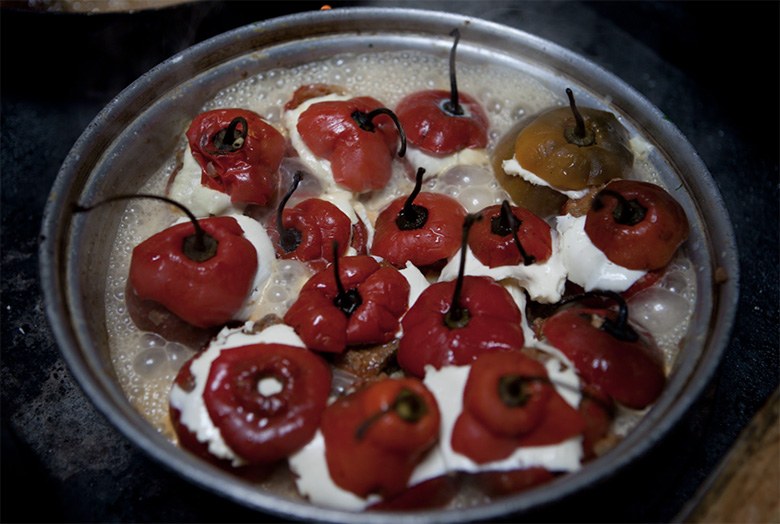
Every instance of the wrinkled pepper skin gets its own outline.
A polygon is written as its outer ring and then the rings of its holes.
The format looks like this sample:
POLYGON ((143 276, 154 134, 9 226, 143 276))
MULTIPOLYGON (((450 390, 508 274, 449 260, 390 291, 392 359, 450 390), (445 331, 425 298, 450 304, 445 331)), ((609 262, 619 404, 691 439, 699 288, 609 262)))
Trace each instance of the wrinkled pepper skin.
POLYGON ((543 322, 542 331, 545 338, 568 357, 586 381, 627 407, 635 409, 643 409, 655 401, 663 390, 666 380, 660 353, 656 347, 641 337, 635 342, 619 340, 608 332, 593 325, 594 319, 615 318, 615 312, 606 309, 570 308, 559 311, 543 322))
POLYGON ((547 182, 555 189, 562 191, 579 190, 604 183, 615 178, 625 177, 633 166, 633 153, 630 146, 628 133, 612 113, 589 108, 579 108, 586 127, 592 130, 595 136, 595 145, 581 146, 568 142, 565 136, 566 128, 575 126, 575 119, 570 108, 557 108, 544 113, 519 133, 515 145, 514 157, 521 166, 547 182))
POLYGON ((152 236, 134 248, 128 276, 136 293, 142 300, 152 300, 162 304, 180 318, 197 327, 206 328, 221 325, 232 319, 234 314, 242 308, 251 289, 258 266, 257 252, 249 240, 243 236, 243 230, 235 219, 230 217, 216 217, 199 220, 200 226, 218 241, 217 254, 204 262, 195 262, 185 255, 182 248, 185 237, 195 234, 193 223, 178 224, 152 236))
POLYGON ((440 415, 435 398, 419 380, 412 378, 382 380, 346 397, 342 397, 327 407, 322 419, 321 429, 325 442, 325 455, 331 477, 337 485, 361 497, 376 493, 390 499, 405 490, 412 472, 423 456, 435 443, 439 434, 440 415), (402 392, 412 393, 418 408, 422 406, 419 418, 412 420, 405 419, 393 407, 402 392))
POLYGON ((399 137, 392 119, 386 115, 380 115, 372 120, 375 127, 373 132, 362 129, 351 116, 356 111, 367 113, 384 106, 372 97, 358 97, 345 101, 331 101, 315 102, 300 115, 297 125, 297 129, 306 146, 318 157, 330 161, 334 181, 351 190, 360 193, 382 189, 386 186, 392 175, 392 166, 393 158, 398 150, 399 137))
POLYGON ((302 288, 298 298, 285 315, 284 322, 293 327, 309 349, 340 354, 348 345, 381 344, 391 340, 400 327, 400 317, 407 311, 410 288, 409 283, 397 269, 381 264, 370 256, 349 256, 339 259, 339 273, 342 284, 346 290, 356 289, 363 301, 349 317, 333 303, 339 293, 332 265, 310 278, 302 288))
POLYGON ((464 455, 481 464, 507 458, 517 447, 556 444, 582 433, 585 428, 585 422, 581 414, 560 396, 549 381, 546 370, 540 362, 519 352, 481 354, 472 364, 464 391, 463 410, 455 423, 451 442, 453 450, 464 455), (501 384, 502 379, 516 380, 515 385, 505 387, 512 394, 511 402, 503 396, 501 384))
POLYGON ((451 306, 455 282, 440 282, 427 287, 404 317, 402 323, 403 334, 400 341, 397 359, 400 366, 412 376, 424 377, 426 364, 438 369, 447 365, 467 365, 482 353, 518 350, 524 346, 524 334, 521 326, 522 316, 520 310, 506 289, 489 277, 464 276, 460 303, 468 311, 469 321, 465 327, 451 328, 445 324, 445 317, 451 306))
POLYGON ((301 233, 301 243, 293 250, 287 253, 280 244, 276 217, 272 218, 267 229, 270 238, 275 247, 277 258, 292 259, 309 263, 317 270, 323 270, 333 259, 332 243, 339 242, 339 256, 343 256, 351 244, 361 254, 365 254, 365 245, 360 234, 352 235, 356 228, 366 228, 360 221, 354 228, 348 216, 332 203, 322 199, 310 198, 301 202, 291 209, 285 209, 282 216, 283 224, 286 229, 294 229, 301 233))
MULTIPOLYGON (((504 235, 496 234, 491 231, 493 221, 498 220, 501 214, 501 204, 488 207, 481 211, 482 220, 474 224, 468 241, 470 249, 476 258, 483 264, 491 268, 523 264, 524 261, 511 233, 504 235)), ((537 262, 544 262, 552 255, 552 239, 550 226, 544 221, 527 209, 512 205, 511 210, 514 217, 521 222, 517 230, 517 236, 526 253, 537 262)))
POLYGON ((228 194, 232 203, 243 203, 265 205, 272 199, 278 183, 278 170, 286 150, 286 140, 278 131, 254 112, 242 109, 220 109, 199 114, 192 122, 186 134, 188 139, 193 156, 202 168, 201 183, 210 188, 228 194), (213 144, 214 136, 229 126, 232 120, 237 117, 244 117, 248 125, 248 132, 242 146, 233 152, 218 151, 213 144))
POLYGON ((467 213, 464 207, 452 197, 437 193, 422 192, 414 199, 414 204, 428 209, 427 221, 420 229, 401 230, 396 223, 396 219, 404 206, 407 197, 400 197, 392 201, 379 215, 376 222, 373 242, 371 248, 371 254, 381 257, 397 267, 403 267, 408 261, 418 267, 428 266, 451 256, 460 248, 462 224, 467 213))
POLYGON ((395 112, 406 133, 408 141, 415 146, 434 155, 449 155, 468 148, 485 148, 488 142, 487 131, 489 127, 488 119, 479 103, 467 94, 459 93, 459 102, 465 113, 457 116, 447 112, 442 106, 452 98, 450 92, 441 90, 430 90, 411 94, 402 99, 395 112))
POLYGON ((604 253, 610 261, 623 267, 636 270, 656 270, 662 268, 671 260, 678 248, 689 236, 689 226, 685 212, 681 205, 659 186, 646 182, 623 180, 609 182, 605 189, 620 194, 627 201, 634 200, 646 210, 644 218, 634 225, 620 224, 613 214, 619 200, 607 193, 601 193, 604 206, 598 209, 591 207, 586 216, 585 231, 592 243, 604 253))

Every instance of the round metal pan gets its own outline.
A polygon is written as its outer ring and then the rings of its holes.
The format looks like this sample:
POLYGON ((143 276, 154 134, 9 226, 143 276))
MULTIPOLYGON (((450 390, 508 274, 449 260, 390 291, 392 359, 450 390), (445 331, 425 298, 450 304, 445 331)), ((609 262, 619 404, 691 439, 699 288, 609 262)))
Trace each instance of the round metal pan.
POLYGON ((709 172, 685 138, 655 107, 620 79, 581 57, 538 37, 487 21, 439 12, 402 9, 351 8, 297 14, 242 27, 196 45, 158 65, 119 94, 92 122, 74 146, 60 170, 45 211, 40 252, 41 276, 48 315, 59 345, 74 375, 93 402, 117 428, 147 453, 191 481, 248 506, 287 518, 345 522, 412 522, 480 520, 517 513, 558 500, 610 476, 646 452, 668 432, 697 397, 713 373, 727 343, 734 318, 738 291, 738 268, 736 244, 726 209, 709 172), (108 251, 120 218, 107 207, 79 217, 71 214, 71 203, 95 201, 110 194, 133 192, 174 153, 179 138, 205 101, 241 78, 281 66, 291 66, 359 49, 418 49, 446 54, 451 43, 445 36, 455 27, 461 28, 458 62, 496 63, 535 77, 557 91, 572 86, 584 93, 583 105, 600 107, 618 114, 630 131, 639 133, 656 148, 651 157, 667 187, 680 188, 675 193, 692 222, 687 250, 697 269, 698 298, 690 327, 663 394, 634 430, 613 449, 578 472, 527 492, 484 505, 465 508, 397 514, 377 512, 358 514, 320 508, 259 490, 247 482, 211 466, 173 445, 147 423, 126 399, 116 381, 109 354, 103 306, 108 251), (729 278, 721 284, 715 276, 725 271, 729 278))

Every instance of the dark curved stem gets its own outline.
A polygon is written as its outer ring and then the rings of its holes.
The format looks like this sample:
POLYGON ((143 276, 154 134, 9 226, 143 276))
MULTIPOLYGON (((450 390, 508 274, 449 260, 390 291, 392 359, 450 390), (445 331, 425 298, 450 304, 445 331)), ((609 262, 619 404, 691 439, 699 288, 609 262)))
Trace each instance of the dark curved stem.
POLYGON ((428 412, 428 407, 420 396, 409 389, 404 387, 399 392, 391 405, 386 408, 375 413, 363 422, 356 431, 355 436, 356 440, 361 440, 364 436, 367 430, 376 422, 389 412, 394 411, 404 421, 413 424, 423 418, 428 412))
POLYGON ((301 232, 294 228, 285 228, 282 220, 283 211, 287 203, 302 179, 303 174, 300 170, 295 172, 291 186, 281 200, 278 207, 276 216, 277 220, 277 227, 279 234, 279 243, 281 248, 287 253, 294 251, 298 247, 302 240, 301 232))
POLYGON ((401 146, 398 153, 398 157, 404 157, 406 150, 406 135, 400 122, 394 112, 387 108, 381 107, 366 113, 359 111, 353 112, 351 116, 362 130, 373 133, 375 131, 375 127, 372 121, 377 116, 381 114, 387 115, 392 119, 398 130, 401 140, 401 146))
POLYGON ((456 78, 456 69, 455 64, 456 52, 456 48, 460 38, 459 30, 456 28, 449 34, 455 37, 453 45, 450 51, 449 62, 449 69, 451 89, 450 92, 450 99, 443 107, 451 116, 462 116, 464 112, 462 107, 459 103, 459 97, 456 78))
POLYGON ((628 323, 628 307, 625 301, 621 295, 612 291, 592 291, 572 296, 562 300, 557 304, 561 306, 576 301, 594 297, 604 297, 612 300, 616 302, 618 306, 618 314, 614 321, 605 317, 601 328, 617 339, 624 341, 631 342, 637 341, 639 337, 637 333, 628 323))
POLYGON ((403 231, 413 230, 422 228, 427 221, 428 215, 428 209, 422 206, 416 205, 413 202, 420 192, 422 187, 423 177, 426 169, 419 167, 416 176, 415 187, 406 200, 395 221, 398 228, 403 231))
POLYGON ((343 312, 347 317, 351 316, 362 303, 362 298, 356 288, 345 290, 340 278, 339 261, 338 251, 339 245, 335 240, 332 245, 333 253, 333 265, 337 294, 333 301, 334 305, 343 312))
POLYGON ((248 125, 247 120, 243 117, 237 115, 230 123, 227 128, 223 129, 213 136, 212 143, 215 149, 211 151, 202 145, 204 150, 211 154, 223 154, 232 153, 242 148, 248 134, 248 125), (240 125, 240 131, 237 131, 240 125))
POLYGON ((126 195, 117 195, 107 198, 89 206, 85 206, 75 203, 71 206, 74 213, 87 212, 92 210, 105 204, 126 200, 137 199, 149 199, 162 201, 175 206, 181 210, 186 214, 193 225, 195 230, 194 234, 185 238, 183 250, 185 255, 189 258, 197 262, 202 262, 211 258, 216 254, 217 244, 217 240, 206 232, 200 225, 194 214, 184 205, 170 198, 158 195, 148 194, 130 194, 126 195))
POLYGON ((527 253, 523 247, 518 237, 517 233, 522 222, 512 213, 510 204, 506 199, 502 203, 500 215, 491 219, 491 233, 501 236, 513 235, 513 238, 523 261, 524 265, 528 266, 535 262, 535 257, 527 253))
POLYGON ((580 147, 592 146, 595 142, 595 136, 593 131, 586 127, 584 119, 576 105, 573 93, 571 89, 567 87, 566 92, 568 97, 571 110, 575 119, 575 126, 566 128, 564 132, 564 136, 568 142, 576 145, 580 147))
POLYGON ((448 328, 453 329, 465 327, 468 324, 470 317, 468 310, 461 305, 460 301, 465 273, 466 251, 469 232, 474 223, 482 219, 482 216, 478 214, 467 214, 464 220, 462 232, 461 253, 458 276, 456 280, 451 303, 450 308, 444 316, 444 323, 448 328))
POLYGON ((648 209, 641 205, 636 199, 628 200, 620 193, 607 189, 603 189, 594 196, 591 206, 594 210, 598 211, 604 207, 603 196, 610 196, 616 199, 617 203, 612 212, 614 220, 619 224, 629 226, 633 226, 641 222, 645 217, 648 209))

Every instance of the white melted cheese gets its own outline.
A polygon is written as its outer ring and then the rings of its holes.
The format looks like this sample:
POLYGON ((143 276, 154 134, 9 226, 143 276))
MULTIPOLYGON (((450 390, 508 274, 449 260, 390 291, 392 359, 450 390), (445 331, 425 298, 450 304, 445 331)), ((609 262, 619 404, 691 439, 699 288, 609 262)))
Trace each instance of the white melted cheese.
POLYGON ((200 442, 207 444, 209 452, 218 458, 230 461, 236 467, 246 464, 245 460, 236 454, 225 442, 220 431, 214 424, 208 413, 203 397, 212 363, 218 358, 222 351, 253 344, 266 343, 276 343, 305 348, 304 344, 291 327, 281 324, 273 325, 258 333, 253 333, 254 322, 249 322, 239 328, 224 328, 201 354, 194 358, 189 367, 195 383, 193 391, 187 392, 174 383, 169 397, 171 406, 180 411, 180 423, 190 430, 200 442))
POLYGON ((185 150, 182 167, 176 174, 171 185, 169 197, 185 206, 197 217, 206 217, 211 215, 242 214, 247 205, 243 204, 233 204, 226 193, 209 188, 201 183, 202 168, 193 156, 188 143, 185 150))
MULTIPOLYGON (((542 446, 521 447, 516 449, 508 458, 483 464, 478 464, 469 458, 454 451, 450 444, 455 423, 463 408, 463 394, 470 370, 470 366, 449 366, 437 370, 431 366, 427 366, 424 383, 436 398, 441 414, 441 426, 437 450, 446 469, 441 474, 447 471, 461 471, 474 473, 485 471, 505 471, 535 467, 543 467, 551 471, 570 472, 580 469, 583 455, 580 436, 574 437, 558 444, 542 446)), ((549 375, 554 384, 558 381, 558 375, 549 375)), ((555 371, 555 367, 551 366, 547 369, 555 371)))
POLYGON ((448 155, 440 156, 430 154, 425 151, 410 145, 406 151, 406 157, 415 170, 420 167, 425 169, 424 181, 443 172, 447 169, 454 166, 461 165, 489 166, 490 162, 485 150, 468 148, 448 155))
MULTIPOLYGON (((546 261, 525 266, 524 264, 500 266, 491 268, 483 264, 474 255, 471 249, 467 247, 464 274, 474 276, 488 276, 497 281, 508 279, 515 279, 522 288, 528 292, 531 299, 543 303, 555 303, 559 301, 564 291, 567 274, 560 248, 560 238, 556 231, 551 231, 552 241, 552 254, 546 261)), ((455 280, 458 275, 460 263, 461 251, 459 250, 443 269, 440 275, 440 281, 455 280)))
POLYGON ((265 287, 269 280, 276 263, 275 249, 264 227, 257 221, 249 217, 241 215, 233 215, 244 232, 244 236, 252 243, 257 253, 258 266, 250 293, 247 297, 244 306, 234 315, 234 320, 248 320, 260 301, 265 287))
MULTIPOLYGON (((505 471, 533 467, 543 467, 551 471, 564 472, 576 471, 581 467, 582 453, 581 437, 577 436, 555 445, 524 447, 516 449, 508 458, 483 464, 479 464, 453 450, 451 444, 453 428, 463 408, 463 393, 471 366, 448 366, 437 370, 432 366, 427 366, 424 382, 436 399, 441 417, 441 422, 438 442, 425 456, 415 469, 409 479, 408 486, 413 486, 455 471, 471 473, 490 471, 505 471)), ((336 485, 329 474, 325 453, 325 441, 319 430, 314 439, 297 453, 288 457, 288 463, 295 476, 295 482, 299 492, 315 504, 344 510, 359 511, 380 500, 377 496, 362 498, 336 485)), ((548 346, 542 350, 549 351, 550 359, 544 364, 556 389, 570 405, 576 408, 580 403, 579 381, 570 362, 557 350, 548 346)))
POLYGON ((627 290, 640 278, 647 272, 643 270, 631 270, 618 265, 610 261, 605 254, 592 243, 584 229, 587 216, 577 217, 570 215, 557 216, 556 227, 562 238, 561 246, 564 266, 567 270, 569 280, 583 287, 585 291, 600 290, 619 292, 627 290))
POLYGON ((300 159, 309 170, 319 181, 324 192, 328 193, 340 187, 334 180, 330 161, 316 156, 306 144, 298 131, 297 126, 300 117, 312 104, 328 101, 348 101, 352 96, 341 95, 332 93, 327 95, 306 100, 294 109, 286 111, 283 116, 283 123, 293 146, 300 159))
POLYGON ((532 184, 548 187, 567 196, 572 199, 578 199, 583 197, 588 193, 590 188, 579 190, 562 190, 554 187, 544 180, 532 172, 524 169, 514 157, 513 158, 503 161, 502 166, 506 174, 520 177, 532 184))

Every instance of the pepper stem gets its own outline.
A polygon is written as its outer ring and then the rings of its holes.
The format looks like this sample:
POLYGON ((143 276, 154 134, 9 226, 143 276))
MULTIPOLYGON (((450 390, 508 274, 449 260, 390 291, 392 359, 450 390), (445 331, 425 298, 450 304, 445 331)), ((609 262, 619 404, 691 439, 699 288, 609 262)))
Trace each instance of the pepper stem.
POLYGON ((570 107, 575 119, 575 126, 567 126, 564 131, 564 136, 567 141, 580 147, 585 147, 595 145, 595 134, 593 130, 585 125, 584 119, 581 114, 576 105, 573 93, 571 89, 567 87, 566 92, 569 99, 570 107))
POLYGON ((444 316, 444 325, 451 329, 463 328, 468 324, 470 317, 468 310, 460 304, 465 270, 466 252, 469 232, 474 223, 482 219, 482 216, 478 214, 467 214, 464 220, 462 232, 461 253, 459 270, 454 289, 450 308, 444 316))
POLYGON ((231 120, 229 126, 216 133, 212 139, 212 143, 215 149, 211 150, 204 148, 209 154, 223 154, 232 153, 242 148, 248 133, 248 124, 246 119, 240 115, 231 120), (241 129, 238 130, 239 124, 241 129))
POLYGON ((218 242, 214 237, 206 232, 200 225, 196 217, 187 207, 180 203, 164 196, 149 194, 134 194, 132 195, 117 195, 110 197, 88 206, 83 206, 74 202, 72 209, 73 213, 87 212, 105 204, 112 203, 117 201, 135 199, 150 199, 162 201, 175 206, 184 212, 188 217, 193 225, 195 230, 194 234, 184 238, 182 250, 187 257, 196 262, 203 262, 211 258, 216 255, 218 242))
POLYGON ((295 172, 292 183, 286 194, 282 198, 277 209, 276 219, 277 223, 277 227, 279 234, 279 246, 287 253, 294 251, 300 244, 302 240, 302 236, 301 232, 294 228, 285 228, 283 224, 283 210, 293 193, 297 188, 303 176, 303 172, 299 170, 295 172))
POLYGON ((381 114, 387 115, 392 119, 398 130, 401 140, 401 146, 398 153, 398 157, 404 157, 406 150, 406 135, 400 122, 394 112, 387 108, 381 107, 367 113, 357 110, 353 112, 351 116, 362 130, 373 133, 375 132, 375 127, 372 121, 377 116, 381 114))
POLYGON ((421 191, 425 169, 421 167, 417 169, 415 185, 413 190, 406 200, 402 208, 397 215, 395 222, 398 228, 403 231, 407 231, 419 229, 423 227, 427 221, 428 215, 428 209, 422 206, 413 204, 415 199, 421 191))
POLYGON ((512 212, 508 200, 503 200, 500 215, 491 219, 491 233, 500 236, 512 235, 525 266, 533 264, 536 260, 534 256, 528 254, 523 247, 517 234, 522 221, 517 218, 512 212))
POLYGON ((340 278, 338 249, 339 245, 335 240, 332 245, 333 249, 333 264, 335 280, 337 290, 337 294, 333 301, 334 305, 344 313, 347 317, 351 316, 362 303, 362 298, 356 288, 345 290, 340 278))
POLYGON ((445 103, 442 107, 446 112, 453 116, 462 116, 464 112, 462 107, 459 103, 459 97, 456 78, 455 64, 456 48, 460 38, 459 30, 456 28, 449 34, 455 37, 453 45, 450 51, 449 62, 449 69, 451 89, 450 100, 445 103))
POLYGON ((428 413, 428 408, 421 396, 404 386, 399 392, 392 404, 386 408, 379 411, 368 418, 359 426, 355 434, 356 440, 361 440, 369 428, 382 417, 393 410, 403 421, 412 424, 416 423, 428 413))
POLYGON ((616 319, 612 320, 605 317, 601 328, 614 337, 621 341, 634 342, 640 338, 637 333, 628 323, 628 307, 625 301, 621 295, 612 291, 591 291, 585 293, 572 296, 565 299, 559 302, 559 306, 575 301, 598 296, 604 297, 615 301, 618 305, 618 313, 616 319))
POLYGON ((596 194, 592 201, 592 208, 597 211, 603 208, 605 204, 603 200, 603 196, 610 196, 616 199, 617 203, 612 212, 614 220, 619 224, 629 226, 633 226, 641 222, 645 217, 648 209, 641 205, 636 199, 628 200, 621 194, 615 191, 604 189, 596 194))

